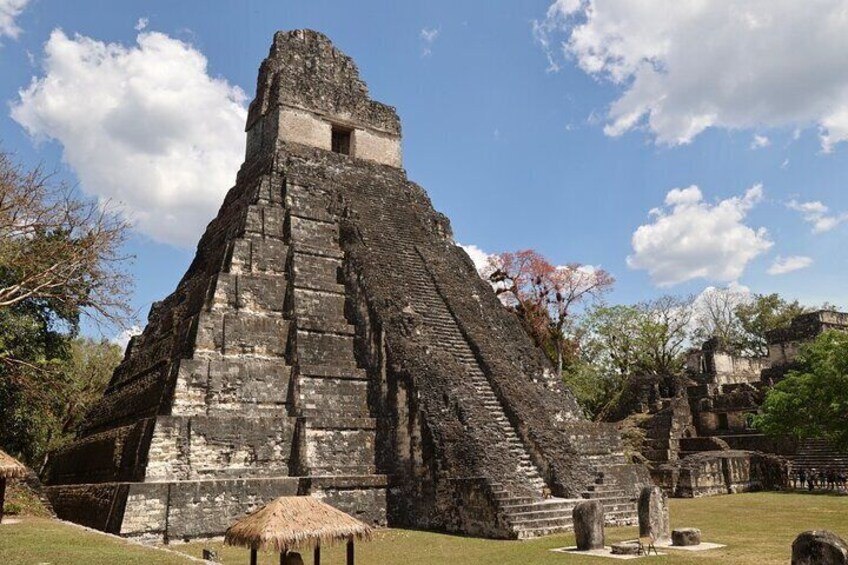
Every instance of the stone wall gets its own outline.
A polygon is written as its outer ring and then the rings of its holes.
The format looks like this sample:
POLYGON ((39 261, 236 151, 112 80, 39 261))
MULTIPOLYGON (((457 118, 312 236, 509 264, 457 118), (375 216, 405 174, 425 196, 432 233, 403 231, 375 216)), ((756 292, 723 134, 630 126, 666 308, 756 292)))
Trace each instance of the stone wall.
POLYGON ((786 461, 779 457, 761 453, 729 450, 727 451, 707 451, 688 456, 678 462, 661 465, 652 470, 653 481, 670 496, 689 498, 763 490, 771 490, 783 488, 787 485, 788 469, 786 461))

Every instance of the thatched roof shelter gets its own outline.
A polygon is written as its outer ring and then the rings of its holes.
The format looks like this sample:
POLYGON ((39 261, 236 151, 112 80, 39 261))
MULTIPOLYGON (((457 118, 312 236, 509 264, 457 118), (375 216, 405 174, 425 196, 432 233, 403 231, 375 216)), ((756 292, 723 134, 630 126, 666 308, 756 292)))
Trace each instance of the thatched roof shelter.
POLYGON ((6 484, 7 480, 25 477, 28 473, 27 468, 15 459, 0 449, 0 523, 2 523, 3 517, 3 511, 5 500, 6 484))
POLYGON ((321 546, 342 542, 349 543, 349 559, 352 558, 352 541, 370 540, 372 535, 372 527, 317 499, 309 496, 289 496, 278 498, 229 527, 226 532, 224 544, 246 547, 252 550, 269 550, 283 554, 294 549, 315 548, 317 557, 321 546))
POLYGON ((27 468, 15 459, 0 449, 0 479, 11 480, 9 479, 22 478, 28 474, 27 468))

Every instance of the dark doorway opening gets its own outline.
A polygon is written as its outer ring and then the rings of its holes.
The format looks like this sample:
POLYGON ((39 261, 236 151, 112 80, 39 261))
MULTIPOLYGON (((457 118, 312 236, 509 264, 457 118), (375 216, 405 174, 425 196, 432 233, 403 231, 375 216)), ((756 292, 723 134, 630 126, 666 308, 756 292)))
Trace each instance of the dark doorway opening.
POLYGON ((350 155, 352 130, 338 126, 332 126, 332 132, 331 147, 332 151, 338 153, 346 155, 350 155))

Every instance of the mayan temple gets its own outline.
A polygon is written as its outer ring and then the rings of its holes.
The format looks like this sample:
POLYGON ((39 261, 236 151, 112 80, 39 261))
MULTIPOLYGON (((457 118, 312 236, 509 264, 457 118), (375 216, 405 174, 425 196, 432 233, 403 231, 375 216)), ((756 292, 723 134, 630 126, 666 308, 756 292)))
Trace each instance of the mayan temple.
POLYGON ((452 236, 448 219, 434 210, 424 190, 407 179, 401 160, 401 125, 393 108, 371 100, 354 62, 319 32, 300 30, 277 33, 262 65, 246 126, 246 156, 235 183, 199 242, 195 258, 173 294, 152 306, 144 333, 133 338, 102 399, 91 410, 75 443, 52 454, 45 474, 48 496, 60 517, 120 535, 180 540, 220 534, 246 512, 281 495, 312 495, 370 523, 505 538, 525 538, 571 529, 572 507, 582 498, 601 498, 608 523, 634 523, 636 516, 634 498, 650 479, 644 467, 627 463, 615 427, 588 422, 541 351, 535 348, 516 316, 503 307, 452 236))

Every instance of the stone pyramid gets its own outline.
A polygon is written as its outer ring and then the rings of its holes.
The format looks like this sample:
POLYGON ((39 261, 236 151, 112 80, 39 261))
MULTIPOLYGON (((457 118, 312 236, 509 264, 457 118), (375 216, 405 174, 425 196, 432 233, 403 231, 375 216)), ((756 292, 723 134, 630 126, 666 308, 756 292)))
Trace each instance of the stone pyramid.
POLYGON ((615 428, 585 421, 576 403, 512 313, 505 310, 452 238, 448 219, 434 210, 424 190, 408 180, 401 166, 400 122, 393 108, 371 100, 354 62, 317 31, 278 32, 260 73, 248 119, 246 159, 219 212, 201 239, 194 260, 173 294, 152 307, 144 333, 132 340, 102 399, 89 412, 76 442, 52 454, 45 475, 48 495, 60 517, 125 536, 185 539, 221 534, 234 520, 279 495, 314 495, 368 522, 506 538, 529 537, 570 529, 572 508, 579 498, 602 498, 608 523, 629 523, 635 519, 634 497, 649 478, 643 467, 626 464, 615 428))

